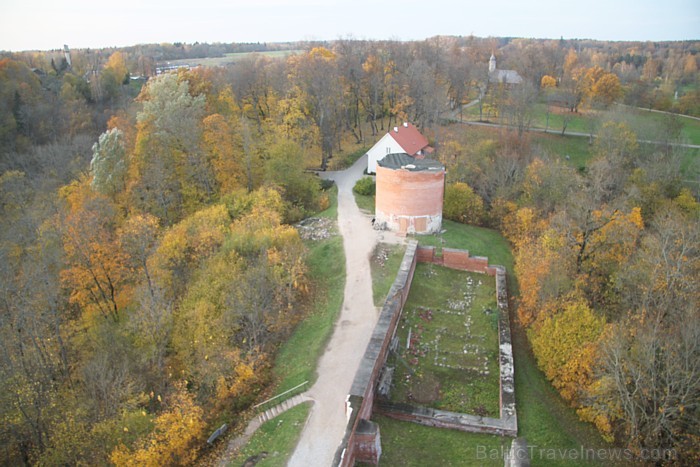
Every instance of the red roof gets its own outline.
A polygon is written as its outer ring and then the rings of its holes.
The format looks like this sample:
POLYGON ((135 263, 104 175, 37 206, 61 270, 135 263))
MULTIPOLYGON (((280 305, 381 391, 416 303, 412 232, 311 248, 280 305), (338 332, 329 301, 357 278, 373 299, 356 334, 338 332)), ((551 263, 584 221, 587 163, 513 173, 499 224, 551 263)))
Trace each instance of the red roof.
POLYGON ((390 129, 389 133, 404 150, 408 154, 414 156, 420 151, 428 146, 428 140, 419 132, 415 126, 409 123, 404 123, 403 125, 390 129))

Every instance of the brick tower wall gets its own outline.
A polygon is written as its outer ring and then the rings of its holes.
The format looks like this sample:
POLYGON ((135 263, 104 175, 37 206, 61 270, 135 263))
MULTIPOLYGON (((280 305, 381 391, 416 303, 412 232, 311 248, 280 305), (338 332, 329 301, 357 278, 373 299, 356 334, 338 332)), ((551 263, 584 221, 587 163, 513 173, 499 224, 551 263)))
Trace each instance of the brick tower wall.
POLYGON ((402 234, 414 234, 435 233, 441 231, 445 174, 444 170, 435 171, 431 170, 419 171, 412 171, 404 169, 394 169, 378 166, 376 180, 376 221, 379 225, 402 234))

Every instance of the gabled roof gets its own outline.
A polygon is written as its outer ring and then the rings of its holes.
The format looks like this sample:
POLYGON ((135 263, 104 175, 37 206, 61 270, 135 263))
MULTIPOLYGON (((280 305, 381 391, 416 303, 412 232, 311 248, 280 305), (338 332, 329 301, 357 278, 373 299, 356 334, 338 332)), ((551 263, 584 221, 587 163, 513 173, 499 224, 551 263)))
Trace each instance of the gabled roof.
POLYGON ((385 168, 394 169, 403 169, 411 171, 442 170, 445 168, 441 162, 430 159, 417 159, 405 153, 391 153, 393 154, 388 154, 382 159, 377 162, 378 165, 385 168))
POLYGON ((404 123, 403 125, 390 129, 389 133, 407 154, 414 155, 423 149, 428 146, 428 141, 418 130, 415 126, 409 123, 404 123))

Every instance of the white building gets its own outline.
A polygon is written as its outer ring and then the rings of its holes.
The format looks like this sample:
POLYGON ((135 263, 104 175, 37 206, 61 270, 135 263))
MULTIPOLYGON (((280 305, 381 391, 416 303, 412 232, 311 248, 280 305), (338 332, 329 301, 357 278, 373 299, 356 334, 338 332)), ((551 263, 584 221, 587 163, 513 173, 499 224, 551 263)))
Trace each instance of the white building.
POLYGON ((376 172, 377 162, 382 159, 388 154, 405 153, 414 157, 421 157, 433 153, 433 148, 429 146, 428 141, 417 129, 415 126, 409 123, 403 123, 402 126, 392 128, 367 152, 368 156, 368 163, 367 172, 371 174, 376 172))
POLYGON ((492 54, 489 61, 489 83, 512 85, 517 85, 522 83, 523 80, 516 70, 508 70, 498 69, 496 65, 496 57, 492 54))

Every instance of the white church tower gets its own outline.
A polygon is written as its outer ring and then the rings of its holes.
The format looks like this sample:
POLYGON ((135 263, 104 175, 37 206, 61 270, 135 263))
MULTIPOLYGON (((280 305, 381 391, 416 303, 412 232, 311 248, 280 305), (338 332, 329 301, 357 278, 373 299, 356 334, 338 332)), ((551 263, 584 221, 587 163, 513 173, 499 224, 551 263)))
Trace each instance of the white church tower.
POLYGON ((493 53, 492 54, 489 61, 489 73, 493 73, 496 69, 496 59, 493 53))

